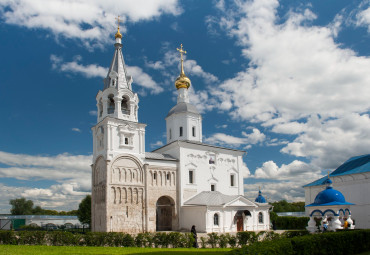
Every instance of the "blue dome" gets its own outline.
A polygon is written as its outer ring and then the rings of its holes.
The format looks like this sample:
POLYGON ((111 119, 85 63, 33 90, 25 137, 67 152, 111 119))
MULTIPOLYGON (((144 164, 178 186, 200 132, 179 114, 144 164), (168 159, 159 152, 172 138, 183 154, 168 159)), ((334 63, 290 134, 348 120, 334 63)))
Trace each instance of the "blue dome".
POLYGON ((326 189, 318 193, 316 197, 315 196, 314 204, 321 205, 321 204, 336 203, 346 203, 345 198, 341 192, 332 188, 331 186, 328 186, 326 189))
POLYGON ((258 196, 255 200, 255 202, 260 203, 266 203, 266 199, 262 196, 262 192, 260 191, 259 190, 259 195, 258 196))

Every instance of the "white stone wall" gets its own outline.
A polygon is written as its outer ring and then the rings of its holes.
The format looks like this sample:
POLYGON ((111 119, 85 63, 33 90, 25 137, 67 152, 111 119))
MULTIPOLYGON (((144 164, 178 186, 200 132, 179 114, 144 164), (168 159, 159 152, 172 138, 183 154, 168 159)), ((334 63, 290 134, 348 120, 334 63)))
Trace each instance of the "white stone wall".
MULTIPOLYGON (((370 194, 370 172, 364 172, 366 173, 337 176, 331 176, 330 178, 333 182, 333 188, 341 192, 344 196, 347 202, 356 204, 351 206, 352 219, 355 220, 355 224, 356 228, 370 228, 370 196, 367 194, 370 194)), ((326 185, 305 187, 305 204, 307 205, 313 203, 315 198, 318 193, 326 188, 326 185)), ((306 207, 306 215, 308 215, 308 210, 306 207)))
POLYGON ((201 142, 202 140, 202 120, 201 116, 191 113, 179 113, 172 115, 166 119, 167 137, 167 143, 171 143, 172 141, 181 140, 189 140, 201 142), (183 129, 183 134, 184 135, 180 136, 180 127, 184 128, 183 129), (195 136, 193 136, 192 131, 192 127, 195 127, 195 136), (169 134, 171 129, 171 135, 169 134))

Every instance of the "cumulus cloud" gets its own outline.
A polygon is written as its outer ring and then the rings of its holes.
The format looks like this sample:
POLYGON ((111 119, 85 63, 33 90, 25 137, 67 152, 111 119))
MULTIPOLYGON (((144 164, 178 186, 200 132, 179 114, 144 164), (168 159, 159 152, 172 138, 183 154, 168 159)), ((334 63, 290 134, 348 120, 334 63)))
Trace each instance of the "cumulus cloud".
POLYGON ((153 148, 160 147, 164 145, 162 141, 157 141, 157 142, 150 144, 151 148, 153 148))
POLYGON ((4 0, 0 2, 0 13, 6 23, 26 27, 32 29, 43 29, 49 31, 59 37, 60 36, 70 39, 78 39, 90 46, 100 46, 110 40, 112 31, 115 31, 115 18, 118 14, 121 15, 121 31, 126 32, 126 22, 137 22, 143 20, 150 20, 164 14, 177 15, 181 13, 181 9, 178 4, 177 0, 154 0, 150 1, 140 0, 137 1, 125 0, 120 1, 118 5, 115 0, 98 1, 100 0, 82 0, 78 1, 68 0, 4 0))
MULTIPOLYGON (((64 62, 63 58, 55 55, 51 55, 50 58, 52 65, 52 69, 62 72, 68 73, 79 74, 83 75, 87 78, 93 78, 98 77, 105 78, 108 72, 108 68, 102 67, 96 64, 84 65, 78 62, 82 61, 82 56, 75 56, 73 61, 69 62, 64 62)), ((128 72, 132 76, 134 80, 134 84, 141 86, 145 90, 149 90, 151 94, 157 94, 162 92, 163 88, 158 85, 152 78, 152 77, 143 71, 140 67, 134 66, 129 66, 125 65, 128 72)))
POLYGON ((17 154, 0 151, 0 178, 12 178, 20 180, 24 183, 24 187, 10 187, 0 182, 0 191, 8 190, 12 192, 0 192, 3 194, 0 199, 1 209, 3 213, 8 213, 9 207, 9 199, 19 198, 23 196, 34 201, 36 205, 41 205, 42 207, 60 210, 69 210, 76 209, 79 203, 84 196, 90 192, 91 188, 91 170, 90 166, 92 158, 91 156, 79 155, 61 154, 54 156, 38 156, 22 154, 17 154), (38 188, 27 187, 27 184, 37 180, 50 181, 50 187, 38 188))
POLYGON ((359 11, 356 16, 356 25, 359 26, 364 26, 368 28, 368 32, 370 32, 370 6, 369 8, 359 11))
POLYGON ((242 132, 242 137, 237 137, 233 136, 223 133, 216 133, 205 139, 205 142, 213 144, 223 145, 227 145, 235 147, 235 146, 238 147, 242 145, 245 147, 249 145, 253 145, 264 141, 266 137, 265 134, 261 133, 258 129, 254 128, 253 129, 251 133, 242 132))
MULTIPOLYGON (((249 61, 249 65, 231 78, 221 83, 217 90, 212 91, 212 96, 219 99, 218 109, 229 112, 234 119, 258 123, 277 134, 284 134, 296 136, 293 142, 288 143, 282 152, 311 159, 315 165, 323 168, 339 164, 354 154, 369 153, 365 147, 370 143, 369 133, 366 129, 369 116, 370 102, 368 98, 370 91, 370 57, 359 56, 358 53, 335 42, 334 38, 341 21, 339 15, 327 26, 311 25, 318 16, 308 8, 288 11, 282 23, 278 12, 279 4, 276 0, 257 1, 237 2, 232 10, 225 11, 223 16, 218 18, 218 24, 230 36, 237 39, 238 44, 242 47, 242 55, 249 61), (343 123, 351 121, 359 124, 348 129, 343 123), (321 121, 313 121, 318 116, 321 121)), ((365 11, 361 16, 365 22, 367 16, 365 11)))

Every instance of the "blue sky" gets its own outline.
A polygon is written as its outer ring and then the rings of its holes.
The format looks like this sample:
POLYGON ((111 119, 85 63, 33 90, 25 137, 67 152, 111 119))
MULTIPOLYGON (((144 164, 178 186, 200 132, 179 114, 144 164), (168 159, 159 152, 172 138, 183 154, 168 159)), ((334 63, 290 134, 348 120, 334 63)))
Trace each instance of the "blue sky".
POLYGON ((185 72, 192 81, 191 100, 203 114, 203 142, 248 151, 244 159, 248 169, 245 174, 245 194, 251 199, 255 198, 259 185, 269 201, 284 199, 291 201, 304 201, 303 185, 319 177, 329 169, 334 169, 350 157, 369 153, 370 141, 370 57, 370 1, 283 1, 267 0, 245 1, 223 1, 129 0, 115 1, 17 0, 0 0, 0 111, 1 116, 0 143, 0 214, 9 212, 9 200, 23 196, 46 208, 61 210, 76 209, 80 200, 90 191, 90 170, 92 147, 91 127, 96 123, 96 93, 100 90, 114 52, 115 16, 120 15, 122 19, 123 51, 128 70, 134 79, 133 90, 140 95, 139 121, 148 124, 146 131, 146 150, 151 151, 165 143, 165 116, 175 103, 176 93, 174 82, 179 73, 179 56, 176 49, 182 43, 186 51, 185 72))

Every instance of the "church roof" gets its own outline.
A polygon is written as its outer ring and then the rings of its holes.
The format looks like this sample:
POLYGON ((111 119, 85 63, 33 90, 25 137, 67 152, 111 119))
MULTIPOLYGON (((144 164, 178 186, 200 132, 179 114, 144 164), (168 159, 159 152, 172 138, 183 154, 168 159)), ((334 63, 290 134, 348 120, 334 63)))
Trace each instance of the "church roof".
POLYGON ((213 206, 222 206, 230 202, 239 197, 243 197, 244 196, 236 195, 226 195, 221 193, 217 191, 204 191, 200 193, 191 198, 185 202, 184 201, 184 205, 192 205, 213 206))
POLYGON ((259 193, 255 200, 255 202, 262 203, 266 203, 266 199, 262 196, 262 193, 260 189, 259 192, 259 193))
POLYGON ((245 153, 246 151, 235 149, 229 148, 213 145, 203 143, 195 141, 185 140, 176 140, 159 148, 152 151, 154 152, 175 143, 186 143, 198 145, 203 146, 209 147, 222 149, 226 150, 242 152, 245 153))
POLYGON ((179 102, 171 109, 166 117, 166 118, 174 114, 185 112, 187 112, 197 114, 199 115, 200 114, 195 106, 189 103, 183 102, 179 102))
MULTIPOLYGON (((329 175, 333 177, 343 175, 356 174, 370 171, 370 154, 366 154, 368 155, 365 155, 353 157, 349 159, 329 175)), ((328 178, 329 177, 325 176, 321 178, 303 186, 304 187, 306 187, 324 185, 328 178)))
POLYGON ((156 153, 152 152, 145 152, 145 158, 148 159, 162 160, 166 160, 177 161, 177 159, 167 154, 156 153))
POLYGON ((324 191, 319 192, 315 198, 314 203, 308 205, 305 207, 316 206, 323 206, 342 205, 353 205, 353 203, 346 202, 344 195, 339 191, 335 189, 331 186, 332 182, 329 178, 326 182, 328 185, 324 191))

